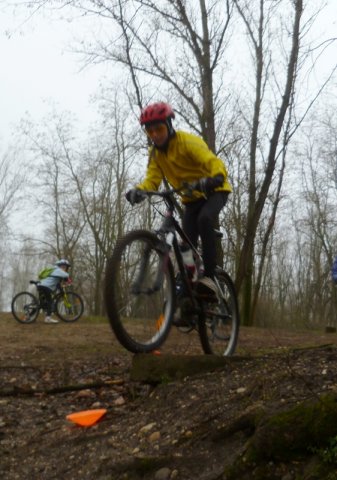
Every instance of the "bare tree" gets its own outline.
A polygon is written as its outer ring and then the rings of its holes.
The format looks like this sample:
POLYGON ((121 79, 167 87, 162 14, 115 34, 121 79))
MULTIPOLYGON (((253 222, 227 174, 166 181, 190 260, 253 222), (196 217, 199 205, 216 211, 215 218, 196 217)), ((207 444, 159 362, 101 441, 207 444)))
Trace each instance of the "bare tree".
POLYGON ((184 2, 177 0, 154 2, 150 0, 133 0, 110 2, 95 0, 88 2, 81 2, 82 10, 98 15, 106 20, 110 18, 121 31, 112 40, 98 41, 81 51, 87 56, 88 63, 106 61, 122 64, 128 69, 134 89, 134 97, 139 108, 153 96, 153 87, 160 94, 167 95, 175 100, 175 107, 187 124, 207 141, 211 149, 216 150, 216 128, 215 119, 224 102, 221 92, 222 84, 220 75, 215 78, 215 72, 220 69, 230 32, 229 27, 233 9, 231 0, 223 2, 215 1, 210 5, 204 0, 196 2, 184 2), (155 79, 156 87, 151 79, 155 79))
POLYGON ((74 135, 71 124, 72 120, 65 115, 58 115, 53 111, 42 121, 42 125, 36 125, 28 120, 22 124, 23 133, 29 142, 28 149, 35 160, 33 163, 36 177, 32 183, 33 189, 38 189, 38 193, 35 198, 36 207, 42 210, 44 231, 43 238, 34 239, 39 243, 41 254, 48 255, 55 259, 66 256, 71 262, 74 258, 74 252, 84 227, 83 213, 77 198, 77 194, 69 180, 69 173, 64 166, 64 154, 74 147, 74 135))
POLYGON ((237 289, 242 290, 243 308, 243 316, 246 324, 251 324, 254 319, 254 309, 256 305, 260 286, 261 270, 258 277, 254 295, 253 294, 254 256, 258 230, 263 212, 271 205, 269 218, 262 242, 262 254, 260 266, 263 266, 263 256, 274 225, 280 197, 286 158, 285 152, 291 138, 303 119, 297 119, 294 115, 296 84, 300 66, 299 58, 303 33, 309 25, 301 25, 304 9, 303 0, 296 0, 287 4, 292 17, 291 23, 285 21, 287 14, 282 17, 279 10, 287 2, 276 2, 272 3, 261 0, 249 3, 242 0, 235 0, 235 4, 246 28, 255 65, 255 95, 251 125, 249 160, 248 209, 245 228, 245 237, 242 245, 236 281, 237 289), (286 55, 284 59, 284 75, 279 74, 272 52, 273 37, 280 43, 282 35, 291 39, 291 43, 282 45, 286 55), (273 119, 269 130, 263 124, 263 109, 266 102, 270 103, 269 94, 273 94, 273 119), (281 31, 277 33, 275 18, 281 19, 281 31), (261 168, 258 156, 265 154, 261 168), (266 137, 269 137, 269 147, 265 148, 266 137))
MULTIPOLYGON (((280 211, 278 226, 273 232, 272 240, 266 253, 264 270, 260 293, 260 300, 256 309, 256 324, 266 326, 277 325, 290 327, 319 328, 336 325, 336 317, 337 305, 336 288, 331 279, 331 267, 333 258, 337 251, 336 188, 334 183, 336 138, 334 118, 325 109, 323 113, 316 109, 315 114, 302 128, 302 133, 295 143, 296 149, 291 152, 290 157, 293 161, 292 174, 287 176, 289 196, 285 199, 286 203, 280 211)), ((262 246, 258 237, 256 252, 258 259, 262 258, 260 250, 262 246)), ((258 285, 258 281, 254 276, 254 284, 258 285)), ((255 276, 259 272, 255 268, 255 276)))
POLYGON ((132 142, 133 136, 127 133, 127 111, 122 109, 115 100, 114 105, 114 114, 104 119, 103 124, 92 128, 86 145, 79 145, 72 127, 72 122, 53 113, 50 118, 41 125, 26 127, 25 134, 29 137, 33 152, 38 160, 39 184, 44 193, 39 195, 38 204, 43 207, 45 228, 43 239, 36 240, 50 255, 65 256, 74 264, 73 274, 91 312, 95 314, 102 314, 103 305, 102 298, 102 285, 106 260, 111 253, 116 239, 122 235, 128 223, 125 219, 127 207, 124 195, 131 174, 132 161, 137 150, 132 142))
POLYGON ((10 275, 10 270, 11 266, 9 261, 10 253, 10 239, 16 232, 12 230, 15 229, 15 222, 13 219, 20 209, 21 202, 24 197, 25 189, 25 167, 18 154, 17 147, 9 147, 6 152, 2 153, 0 157, 0 249, 0 254, 1 258, 0 263, 1 270, 0 283, 1 294, 0 299, 4 307, 8 308, 8 294, 10 294, 10 286, 8 282, 10 275), (10 216, 12 221, 10 224, 10 216))
POLYGON ((336 214, 336 203, 337 197, 334 183, 335 161, 335 154, 336 136, 334 123, 324 111, 324 121, 319 118, 316 111, 316 115, 306 133, 304 147, 301 148, 302 152, 298 155, 302 160, 303 197, 305 206, 300 223, 305 239, 303 243, 308 258, 308 274, 303 283, 304 288, 302 301, 303 305, 303 311, 307 311, 307 317, 317 322, 319 320, 329 322, 327 316, 331 316, 337 305, 336 290, 332 282, 330 272, 334 257, 337 251, 336 214))
POLYGON ((9 214, 12 213, 16 206, 15 201, 23 191, 23 183, 25 167, 17 156, 16 150, 10 147, 0 158, 0 230, 3 235, 8 225, 7 222, 9 214))
MULTIPOLYGON (((303 50, 305 35, 315 19, 315 15, 304 21, 305 0, 280 0, 275 2, 256 0, 198 1, 164 0, 157 2, 150 0, 94 0, 80 1, 72 0, 63 4, 72 7, 85 16, 93 15, 107 27, 108 33, 78 48, 78 52, 84 54, 87 63, 106 62, 125 67, 129 75, 127 85, 130 104, 138 109, 145 103, 163 95, 174 102, 177 111, 191 129, 203 136, 213 150, 239 159, 244 171, 238 178, 243 201, 234 193, 235 204, 232 211, 236 216, 229 223, 237 228, 235 235, 228 234, 229 241, 239 241, 239 247, 235 248, 237 272, 236 284, 242 296, 244 322, 248 324, 253 322, 257 303, 271 252, 270 243, 281 198, 289 142, 320 92, 309 101, 304 111, 296 110, 297 84, 307 54, 315 55, 315 48, 303 50), (233 42, 234 35, 244 41, 244 51, 250 49, 253 61, 254 75, 249 71, 249 80, 240 75, 244 98, 233 101, 230 95, 235 88, 225 90, 227 48, 233 42), (241 20, 247 36, 240 36, 240 25, 232 22, 237 15, 241 20), (242 159, 247 148, 249 163, 242 159), (255 84, 251 95, 251 78, 255 84), (242 133, 239 129, 240 124, 245 126, 242 133)), ((40 8, 46 4, 41 0, 35 0, 30 3, 40 8)), ((51 0, 47 5, 62 8, 62 4, 51 0)), ((79 189, 81 179, 74 171, 79 189)), ((323 42, 317 54, 326 47, 323 42)))

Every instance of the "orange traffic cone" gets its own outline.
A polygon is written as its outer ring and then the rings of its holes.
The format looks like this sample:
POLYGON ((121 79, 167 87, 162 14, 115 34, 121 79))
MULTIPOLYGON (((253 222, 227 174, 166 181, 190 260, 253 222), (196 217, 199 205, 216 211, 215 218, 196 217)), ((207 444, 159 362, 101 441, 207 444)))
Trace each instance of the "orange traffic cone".
POLYGON ((66 416, 67 420, 68 420, 78 425, 89 427, 87 426, 92 426, 95 424, 106 414, 107 410, 105 409, 96 409, 94 410, 89 410, 77 412, 70 414, 66 416))

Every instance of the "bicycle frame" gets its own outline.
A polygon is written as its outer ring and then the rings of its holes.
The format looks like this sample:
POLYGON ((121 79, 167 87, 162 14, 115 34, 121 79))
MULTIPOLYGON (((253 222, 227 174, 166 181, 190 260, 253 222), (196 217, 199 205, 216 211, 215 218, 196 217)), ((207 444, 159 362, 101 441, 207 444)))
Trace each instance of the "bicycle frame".
POLYGON ((108 316, 112 329, 120 343, 132 353, 143 353, 155 350, 165 342, 172 325, 182 332, 187 333, 196 330, 200 339, 204 353, 209 354, 231 355, 234 351, 238 337, 239 315, 236 295, 233 283, 228 274, 219 267, 214 274, 217 290, 216 295, 203 293, 190 269, 185 264, 184 254, 181 248, 181 244, 189 246, 194 253, 197 275, 201 274, 202 255, 197 247, 193 245, 174 214, 177 209, 174 194, 180 192, 186 195, 194 188, 188 185, 183 188, 163 191, 144 191, 142 196, 159 198, 164 202, 166 209, 156 207, 156 202, 151 202, 152 206, 162 218, 160 224, 152 229, 140 229, 132 230, 118 239, 111 256, 107 261, 105 287, 105 298, 108 316))
MULTIPOLYGON (((162 193, 160 192, 146 192, 146 196, 158 196, 163 199, 167 207, 164 217, 165 217, 160 227, 154 231, 161 241, 157 248, 165 248, 165 253, 164 262, 168 260, 170 251, 173 250, 180 274, 180 280, 184 288, 185 296, 187 296, 191 299, 193 307, 197 310, 198 306, 190 279, 186 270, 185 267, 178 239, 182 240, 182 242, 190 247, 194 253, 198 263, 201 264, 201 256, 198 250, 197 250, 183 230, 178 220, 175 218, 174 213, 176 209, 172 198, 172 194, 181 190, 182 189, 176 190, 172 189, 162 193)), ((160 287, 165 266, 164 264, 158 273, 158 277, 155 283, 157 289, 160 287)), ((143 257, 144 266, 141 265, 140 271, 144 271, 146 262, 143 257)), ((141 281, 141 273, 140 275, 139 281, 141 281)))
POLYGON ((52 295, 53 300, 54 302, 59 294, 62 294, 65 303, 67 302, 69 305, 69 302, 67 294, 67 289, 68 285, 64 285, 60 284, 59 285, 56 290, 52 295))
MULTIPOLYGON (((52 311, 53 313, 57 313, 56 303, 59 296, 62 295, 64 304, 67 308, 71 307, 71 302, 69 302, 67 289, 70 285, 59 283, 56 289, 56 290, 51 293, 52 307, 52 311)), ((43 310, 45 306, 43 301, 41 301, 41 295, 39 292, 37 296, 39 302, 38 306, 39 310, 43 310)), ((30 283, 35 285, 37 289, 39 283, 40 282, 31 280, 30 283)))

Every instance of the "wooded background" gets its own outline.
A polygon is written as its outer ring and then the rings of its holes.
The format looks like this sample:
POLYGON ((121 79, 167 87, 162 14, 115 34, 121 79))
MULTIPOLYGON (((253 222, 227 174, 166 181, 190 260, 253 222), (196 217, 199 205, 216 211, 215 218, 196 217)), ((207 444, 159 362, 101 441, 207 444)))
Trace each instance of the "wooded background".
MULTIPOLYGON (((17 142, 2 155, 0 166, 0 213, 2 240, 1 304, 4 310, 13 294, 25 289, 43 265, 65 256, 73 264, 72 275, 76 289, 85 299, 87 314, 104 315, 102 295, 105 265, 118 237, 132 228, 150 226, 156 221, 146 202, 132 208, 125 200, 125 192, 144 176, 147 162, 147 140, 138 123, 140 109, 153 101, 170 101, 176 113, 175 128, 199 134, 226 164, 234 191, 220 217, 224 266, 234 278, 239 294, 242 320, 247 325, 317 328, 336 325, 337 294, 329 273, 337 250, 336 207, 337 199, 336 60, 332 59, 328 66, 320 61, 337 39, 316 34, 326 2, 319 0, 104 0, 86 0, 65 2, 37 0, 28 3, 36 12, 42 10, 46 16, 69 16, 76 31, 76 18, 87 17, 95 26, 71 46, 83 65, 106 63, 111 67, 111 78, 97 89, 96 102, 99 118, 85 134, 78 131, 76 119, 70 113, 52 110, 42 122, 26 116, 17 131, 17 142), (8 219, 28 198, 32 221, 37 223, 37 236, 23 235, 13 244, 14 232, 8 229, 8 219)), ((18 2, 17 8, 27 8, 26 2, 18 2)))

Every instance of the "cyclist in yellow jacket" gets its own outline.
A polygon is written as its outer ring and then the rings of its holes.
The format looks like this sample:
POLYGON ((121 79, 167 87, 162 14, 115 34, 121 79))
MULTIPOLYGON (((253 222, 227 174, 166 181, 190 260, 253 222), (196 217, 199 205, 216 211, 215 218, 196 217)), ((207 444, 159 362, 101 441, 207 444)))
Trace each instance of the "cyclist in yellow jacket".
POLYGON ((177 131, 173 128, 172 121, 175 116, 173 109, 169 104, 161 102, 152 104, 143 109, 140 116, 140 123, 151 141, 152 145, 149 152, 149 162, 144 180, 126 193, 126 198, 132 205, 143 200, 142 190, 157 190, 165 177, 173 188, 179 188, 185 183, 194 183, 195 187, 191 197, 182 196, 182 202, 185 206, 182 222, 183 229, 192 242, 196 246, 200 235, 204 265, 204 278, 200 279, 197 287, 200 292, 207 293, 217 291, 213 280, 216 263, 216 242, 213 228, 216 219, 227 201, 228 195, 232 190, 231 186, 228 181, 227 171, 223 161, 214 154, 200 137, 183 131, 177 131))

